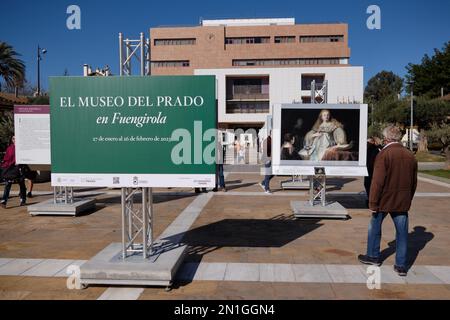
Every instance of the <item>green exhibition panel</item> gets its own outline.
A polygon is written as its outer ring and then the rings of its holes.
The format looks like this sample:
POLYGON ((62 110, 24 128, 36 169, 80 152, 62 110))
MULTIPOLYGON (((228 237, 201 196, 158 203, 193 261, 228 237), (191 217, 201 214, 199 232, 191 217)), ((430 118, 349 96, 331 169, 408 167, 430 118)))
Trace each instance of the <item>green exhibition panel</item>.
POLYGON ((52 186, 148 187, 214 187, 215 162, 216 118, 215 76, 155 76, 133 77, 50 77, 52 186))

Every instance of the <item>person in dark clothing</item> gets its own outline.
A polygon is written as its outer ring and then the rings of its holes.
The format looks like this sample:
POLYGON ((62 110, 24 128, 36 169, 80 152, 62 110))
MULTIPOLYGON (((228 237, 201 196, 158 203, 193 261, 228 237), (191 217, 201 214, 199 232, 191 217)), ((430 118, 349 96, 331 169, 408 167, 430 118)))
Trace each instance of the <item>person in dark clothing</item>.
POLYGON ((270 171, 271 171, 271 136, 270 132, 268 136, 266 139, 263 144, 263 156, 262 160, 264 164, 264 168, 265 174, 264 180, 260 183, 260 186, 264 188, 265 193, 271 194, 269 183, 270 185, 270 181, 273 177, 273 176, 270 171))
MULTIPOLYGON (((368 139, 367 144, 367 164, 368 176, 364 177, 364 186, 367 196, 367 198, 369 198, 370 191, 370 187, 373 175, 374 165, 376 157, 380 151, 380 149, 379 142, 377 138, 372 137, 368 139)), ((368 200, 367 200, 366 204, 368 208, 368 200)))
POLYGON ((11 140, 11 143, 8 147, 2 162, 0 166, 2 171, 2 175, 9 176, 5 178, 6 183, 2 199, 0 205, 4 208, 6 208, 7 203, 12 185, 14 182, 18 182, 20 189, 19 197, 20 199, 20 206, 24 206, 26 203, 26 193, 25 178, 21 172, 21 168, 16 165, 15 150, 15 137, 13 136, 11 140), (15 172, 14 176, 11 176, 11 174, 7 174, 7 172, 11 172, 15 172))
POLYGON ((28 189, 27 198, 31 198, 33 197, 32 190, 33 192, 34 183, 36 179, 37 175, 37 171, 31 170, 29 166, 28 165, 24 165, 23 168, 25 169, 24 174, 25 179, 28 180, 28 189))
MULTIPOLYGON (((297 121, 292 130, 292 134, 294 135, 295 139, 294 146, 295 150, 302 150, 304 146, 303 144, 304 142, 304 135, 302 127, 303 127, 303 120, 302 118, 298 118, 297 121)), ((301 158, 301 156, 299 160, 303 160, 301 158)))
POLYGON ((280 160, 301 160, 301 158, 297 152, 295 151, 295 147, 294 147, 296 140, 295 136, 290 133, 286 133, 284 136, 284 141, 281 150, 280 160))
POLYGON ((382 261, 380 259, 380 245, 382 233, 382 222, 389 213, 395 225, 396 235, 396 253, 394 269, 400 276, 407 276, 408 226, 409 223, 408 212, 417 187, 417 170, 418 166, 414 154, 400 143, 402 136, 400 129, 396 126, 390 125, 383 130, 385 145, 376 158, 374 165, 373 176, 370 189, 369 207, 372 212, 372 216, 368 228, 367 253, 358 256, 358 260, 363 264, 381 265, 382 261))
POLYGON ((222 143, 218 142, 216 148, 216 183, 215 187, 212 191, 216 192, 220 190, 226 192, 225 180, 224 175, 224 167, 225 156, 224 158, 225 152, 225 148, 226 148, 222 143))

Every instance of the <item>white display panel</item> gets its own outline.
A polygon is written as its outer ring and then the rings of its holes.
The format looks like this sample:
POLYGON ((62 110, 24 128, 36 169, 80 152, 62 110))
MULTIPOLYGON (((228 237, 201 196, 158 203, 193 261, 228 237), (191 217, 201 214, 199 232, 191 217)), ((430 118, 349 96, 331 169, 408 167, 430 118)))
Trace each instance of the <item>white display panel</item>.
POLYGON ((47 105, 15 105, 14 110, 15 144, 16 164, 39 165, 50 165, 51 161, 50 140, 50 107, 47 105))
POLYGON ((324 167, 326 176, 366 176, 367 111, 367 105, 363 104, 280 104, 274 106, 273 113, 272 148, 272 173, 278 175, 314 175, 314 167, 324 167))

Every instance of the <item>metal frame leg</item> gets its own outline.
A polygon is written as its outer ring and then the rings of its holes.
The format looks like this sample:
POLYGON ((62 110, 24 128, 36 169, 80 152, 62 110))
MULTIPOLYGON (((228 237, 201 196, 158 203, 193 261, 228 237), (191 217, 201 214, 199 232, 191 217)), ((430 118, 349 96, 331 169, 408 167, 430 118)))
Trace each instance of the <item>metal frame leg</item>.
POLYGON ((317 174, 319 175, 310 176, 310 197, 309 201, 311 206, 315 205, 316 201, 320 201, 321 206, 326 206, 326 175, 324 174, 317 174), (316 185, 318 189, 316 192, 316 185))
POLYGON ((153 254, 153 194, 151 188, 140 188, 136 189, 128 188, 122 188, 121 193, 122 223, 122 258, 125 259, 130 255, 135 254, 142 254, 144 260, 148 258, 153 254), (141 191, 142 198, 140 207, 135 208, 134 203, 134 197, 138 191, 141 191))

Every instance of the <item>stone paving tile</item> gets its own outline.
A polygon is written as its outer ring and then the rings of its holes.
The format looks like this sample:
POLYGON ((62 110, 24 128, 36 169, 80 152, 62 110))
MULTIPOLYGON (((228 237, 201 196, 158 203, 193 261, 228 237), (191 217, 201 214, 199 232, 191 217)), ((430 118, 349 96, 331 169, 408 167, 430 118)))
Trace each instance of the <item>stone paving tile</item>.
POLYGON ((4 265, 0 267, 0 275, 20 275, 28 270, 33 267, 44 261, 41 259, 15 259, 4 265))
POLYGON ((259 281, 264 282, 274 282, 275 280, 275 264, 265 263, 263 264, 259 264, 259 277, 260 277, 259 281))
POLYGON ((0 267, 5 264, 10 262, 14 259, 8 258, 0 258, 0 267))
POLYGON ((422 283, 427 284, 444 284, 444 282, 437 277, 429 270, 426 267, 422 266, 413 266, 408 272, 407 277, 405 278, 407 283, 420 284, 422 283))
POLYGON ((100 297, 96 300, 137 300, 144 290, 144 288, 138 288, 111 287, 104 291, 100 297))
POLYGON ((252 299, 257 300, 266 299, 270 300, 275 298, 272 286, 273 285, 269 283, 253 282, 221 282, 218 287, 218 291, 220 291, 220 297, 229 300, 235 300, 252 299))
POLYGON ((22 300, 24 299, 32 293, 30 291, 26 291, 8 290, 0 290, 0 300, 22 300))
POLYGON ((295 282, 304 282, 319 283, 323 282, 327 283, 331 283, 332 281, 327 269, 324 265, 302 265, 296 264, 298 265, 292 265, 292 268, 295 275, 295 282))
POLYGON ((288 264, 275 264, 274 267, 274 281, 277 282, 294 282, 295 280, 295 276, 292 267, 292 265, 288 264))
POLYGON ((87 261, 88 260, 73 260, 71 263, 57 273, 53 275, 55 276, 53 277, 62 277, 66 278, 70 275, 67 273, 69 265, 70 266, 76 266, 80 267, 81 265, 87 261))
POLYGON ((206 264, 200 264, 194 277, 194 280, 223 280, 225 276, 226 268, 226 263, 210 263, 206 264))
POLYGON ((260 277, 259 272, 259 264, 241 263, 227 263, 225 275, 224 280, 227 281, 259 281, 260 277))
POLYGON ((347 265, 325 265, 326 269, 330 276, 333 283, 366 283, 367 279, 363 273, 359 266, 347 265))
POLYGON ((171 291, 167 292, 158 288, 146 287, 141 295, 140 294, 139 300, 173 299, 197 299, 201 300, 216 299, 224 299, 224 297, 220 295, 220 291, 218 290, 220 282, 214 281, 197 281, 195 282, 191 282, 185 283, 175 282, 173 286, 171 291))
POLYGON ((27 299, 49 299, 53 300, 58 299, 73 299, 77 300, 82 299, 97 299, 106 288, 104 287, 89 287, 83 290, 68 290, 66 284, 66 279, 51 278, 45 277, 34 277, 0 276, 0 290, 11 292, 29 293, 22 298, 27 299))
POLYGON ((74 262, 74 260, 51 259, 48 259, 29 269, 21 274, 24 276, 34 276, 47 277, 51 277, 55 275, 64 270, 68 266, 74 262))
POLYGON ((274 295, 278 299, 284 300, 315 299, 335 299, 336 297, 331 285, 332 284, 318 283, 285 283, 275 283, 272 284, 274 295))
POLYGON ((407 284, 408 285, 398 284, 382 284, 381 289, 376 289, 370 290, 363 285, 341 284, 333 284, 333 289, 339 299, 412 299, 416 300, 418 299, 422 300, 433 299, 443 299, 447 300, 450 299, 450 290, 442 285, 423 285, 417 284, 413 285, 407 284))
POLYGON ((436 277, 446 284, 450 284, 450 267, 446 266, 427 266, 426 269, 427 269, 436 277))

